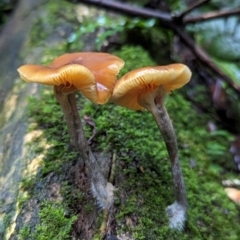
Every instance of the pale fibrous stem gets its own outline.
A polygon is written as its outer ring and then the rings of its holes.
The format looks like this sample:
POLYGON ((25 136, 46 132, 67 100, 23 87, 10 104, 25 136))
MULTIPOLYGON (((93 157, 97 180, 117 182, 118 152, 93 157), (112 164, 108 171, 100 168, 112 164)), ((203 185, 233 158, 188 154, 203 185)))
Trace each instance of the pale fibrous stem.
POLYGON ((62 92, 60 87, 54 86, 54 92, 55 96, 59 103, 63 111, 67 126, 69 134, 70 134, 70 139, 71 143, 80 154, 85 164, 88 160, 88 153, 89 149, 86 138, 84 133, 83 128, 76 104, 75 92, 69 93, 62 92))
MULTIPOLYGON (((187 204, 186 191, 183 177, 178 157, 178 147, 177 140, 173 126, 170 118, 164 104, 165 95, 165 91, 163 87, 159 87, 156 91, 152 93, 147 96, 142 97, 139 99, 139 103, 151 112, 164 140, 168 153, 170 159, 173 179, 174 188, 176 199, 176 204, 171 205, 169 209, 172 212, 168 215, 175 215, 175 206, 181 206, 182 214, 185 222, 185 217, 187 209, 187 204)), ((182 228, 183 223, 177 223, 175 228, 182 228)))
POLYGON ((178 203, 185 207, 187 207, 187 203, 185 186, 181 169, 178 158, 178 146, 176 136, 170 119, 167 111, 164 105, 158 105, 157 107, 153 108, 151 112, 157 124, 165 143, 169 156, 171 163, 173 177, 173 181, 175 190, 176 199, 178 203))
POLYGON ((107 208, 112 204, 113 198, 113 191, 114 187, 109 183, 107 181, 102 172, 99 164, 97 160, 91 150, 86 139, 81 121, 78 111, 76 101, 75 92, 68 93, 61 91, 62 87, 54 86, 54 94, 60 105, 63 111, 65 120, 66 120, 68 131, 70 135, 71 143, 79 153, 83 160, 82 165, 84 165, 89 179, 91 183, 91 187, 94 197, 96 197, 99 203, 103 208, 107 208))

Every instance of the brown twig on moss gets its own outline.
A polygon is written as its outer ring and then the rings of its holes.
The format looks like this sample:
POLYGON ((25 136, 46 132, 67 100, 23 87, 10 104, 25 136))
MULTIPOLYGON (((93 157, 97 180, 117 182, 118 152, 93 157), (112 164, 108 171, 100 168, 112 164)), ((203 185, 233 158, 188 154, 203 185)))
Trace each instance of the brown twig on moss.
MULTIPOLYGON (((103 214, 103 219, 101 223, 101 225, 99 229, 101 236, 104 236, 106 233, 107 228, 109 224, 109 220, 111 209, 111 208, 109 209, 104 209, 103 214)), ((111 168, 108 180, 108 182, 112 184, 113 185, 115 177, 116 171, 116 151, 114 150, 112 157, 111 168)))
POLYGON ((185 25, 187 24, 201 22, 210 20, 220 18, 227 17, 235 15, 239 15, 240 13, 240 9, 233 9, 235 10, 230 10, 216 11, 210 12, 199 16, 193 17, 189 17, 184 19, 183 22, 185 25))

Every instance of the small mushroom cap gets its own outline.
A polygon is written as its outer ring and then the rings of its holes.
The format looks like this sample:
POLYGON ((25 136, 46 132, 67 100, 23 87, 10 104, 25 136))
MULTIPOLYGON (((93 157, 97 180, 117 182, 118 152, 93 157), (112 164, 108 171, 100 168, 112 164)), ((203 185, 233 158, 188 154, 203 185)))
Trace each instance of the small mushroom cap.
POLYGON ((191 76, 191 72, 187 66, 183 64, 176 63, 164 66, 145 67, 131 71, 126 74, 119 79, 116 84, 114 88, 112 97, 112 101, 121 106, 135 110, 144 110, 145 108, 139 104, 138 99, 141 96, 150 94, 157 90, 159 86, 162 86, 166 93, 169 93, 174 90, 181 87, 190 81, 191 76))
POLYGON ((94 102, 98 101, 97 100, 97 92, 95 84, 95 79, 93 74, 90 70, 85 67, 78 64, 71 64, 67 65, 57 68, 55 68, 37 65, 24 65, 17 69, 22 79, 28 82, 32 82, 39 83, 46 85, 50 85, 61 86, 63 92, 72 92, 78 90, 82 92, 87 98, 94 102))
POLYGON ((107 53, 89 52, 81 52, 77 53, 73 53, 65 54, 55 59, 49 66, 55 68, 61 67, 65 65, 72 64, 79 64, 84 66, 90 70, 94 75, 96 81, 97 93, 97 99, 95 102, 99 104, 103 104, 108 101, 112 94, 114 86, 116 82, 116 78, 120 70, 124 65, 124 61, 116 56, 107 53))

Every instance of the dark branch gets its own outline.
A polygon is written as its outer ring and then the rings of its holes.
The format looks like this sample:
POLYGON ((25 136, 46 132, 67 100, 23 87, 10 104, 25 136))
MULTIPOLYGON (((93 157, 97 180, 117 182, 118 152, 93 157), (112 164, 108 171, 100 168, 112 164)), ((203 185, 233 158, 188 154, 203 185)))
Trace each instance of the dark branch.
POLYGON ((209 2, 211 0, 201 0, 197 2, 192 5, 184 11, 178 16, 176 17, 181 19, 182 19, 182 18, 188 14, 188 13, 201 6, 209 2))
POLYGON ((234 10, 228 10, 213 12, 208 13, 200 16, 194 17, 185 18, 183 21, 184 24, 194 23, 199 22, 206 21, 212 19, 220 18, 225 17, 236 15, 239 15, 240 13, 240 9, 236 9, 234 10))
POLYGON ((78 0, 77 2, 94 4, 95 5, 100 6, 111 9, 112 10, 119 11, 127 14, 131 14, 131 15, 144 17, 151 18, 156 18, 161 20, 161 22, 167 24, 172 22, 173 21, 171 15, 168 13, 154 10, 147 8, 142 8, 132 5, 115 1, 109 0, 78 0))
POLYGON ((240 86, 236 85, 231 78, 228 77, 222 70, 218 68, 205 52, 199 47, 198 47, 190 36, 181 28, 177 26, 174 29, 176 33, 182 40, 192 51, 197 58, 199 60, 203 63, 202 64, 208 67, 216 74, 227 81, 233 88, 239 92, 240 92, 240 86))

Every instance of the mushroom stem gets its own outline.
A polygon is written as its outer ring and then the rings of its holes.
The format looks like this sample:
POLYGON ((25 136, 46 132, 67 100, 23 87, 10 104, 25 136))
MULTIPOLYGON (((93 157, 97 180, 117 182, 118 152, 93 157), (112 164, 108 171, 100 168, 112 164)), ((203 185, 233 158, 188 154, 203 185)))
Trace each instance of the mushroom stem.
POLYGON ((91 150, 87 142, 79 115, 76 103, 75 92, 71 93, 66 93, 62 92, 60 87, 54 86, 54 93, 63 111, 64 115, 67 125, 71 140, 71 144, 76 148, 83 159, 82 165, 85 165, 88 177, 91 183, 91 189, 94 196, 97 200, 99 205, 103 208, 108 208, 112 205, 113 201, 113 194, 114 188, 112 184, 107 181, 102 172, 98 162, 91 150))
POLYGON ((158 104, 158 106, 152 109, 151 112, 156 122, 164 140, 169 156, 171 163, 173 177, 173 181, 174 185, 176 198, 177 202, 181 204, 183 207, 187 208, 187 202, 185 186, 182 173, 179 162, 178 157, 178 146, 175 133, 170 119, 167 111, 164 105, 160 106, 158 104))
POLYGON ((66 122, 67 123, 68 131, 70 135, 71 143, 78 151, 83 159, 84 164, 88 161, 88 146, 83 129, 83 127, 79 115, 76 103, 75 94, 75 92, 71 93, 66 93, 62 92, 60 87, 56 86, 54 86, 54 94, 60 105, 63 111, 66 122))
POLYGON ((174 188, 176 200, 172 205, 168 206, 166 211, 170 219, 170 227, 175 229, 182 230, 184 226, 185 218, 186 220, 187 202, 186 191, 183 177, 181 169, 178 158, 178 147, 177 140, 173 126, 170 118, 168 114, 167 110, 164 105, 164 100, 166 92, 163 87, 159 87, 156 91, 151 94, 150 93, 148 98, 143 98, 139 99, 139 103, 151 112, 164 140, 168 153, 170 159, 173 178, 174 188))

